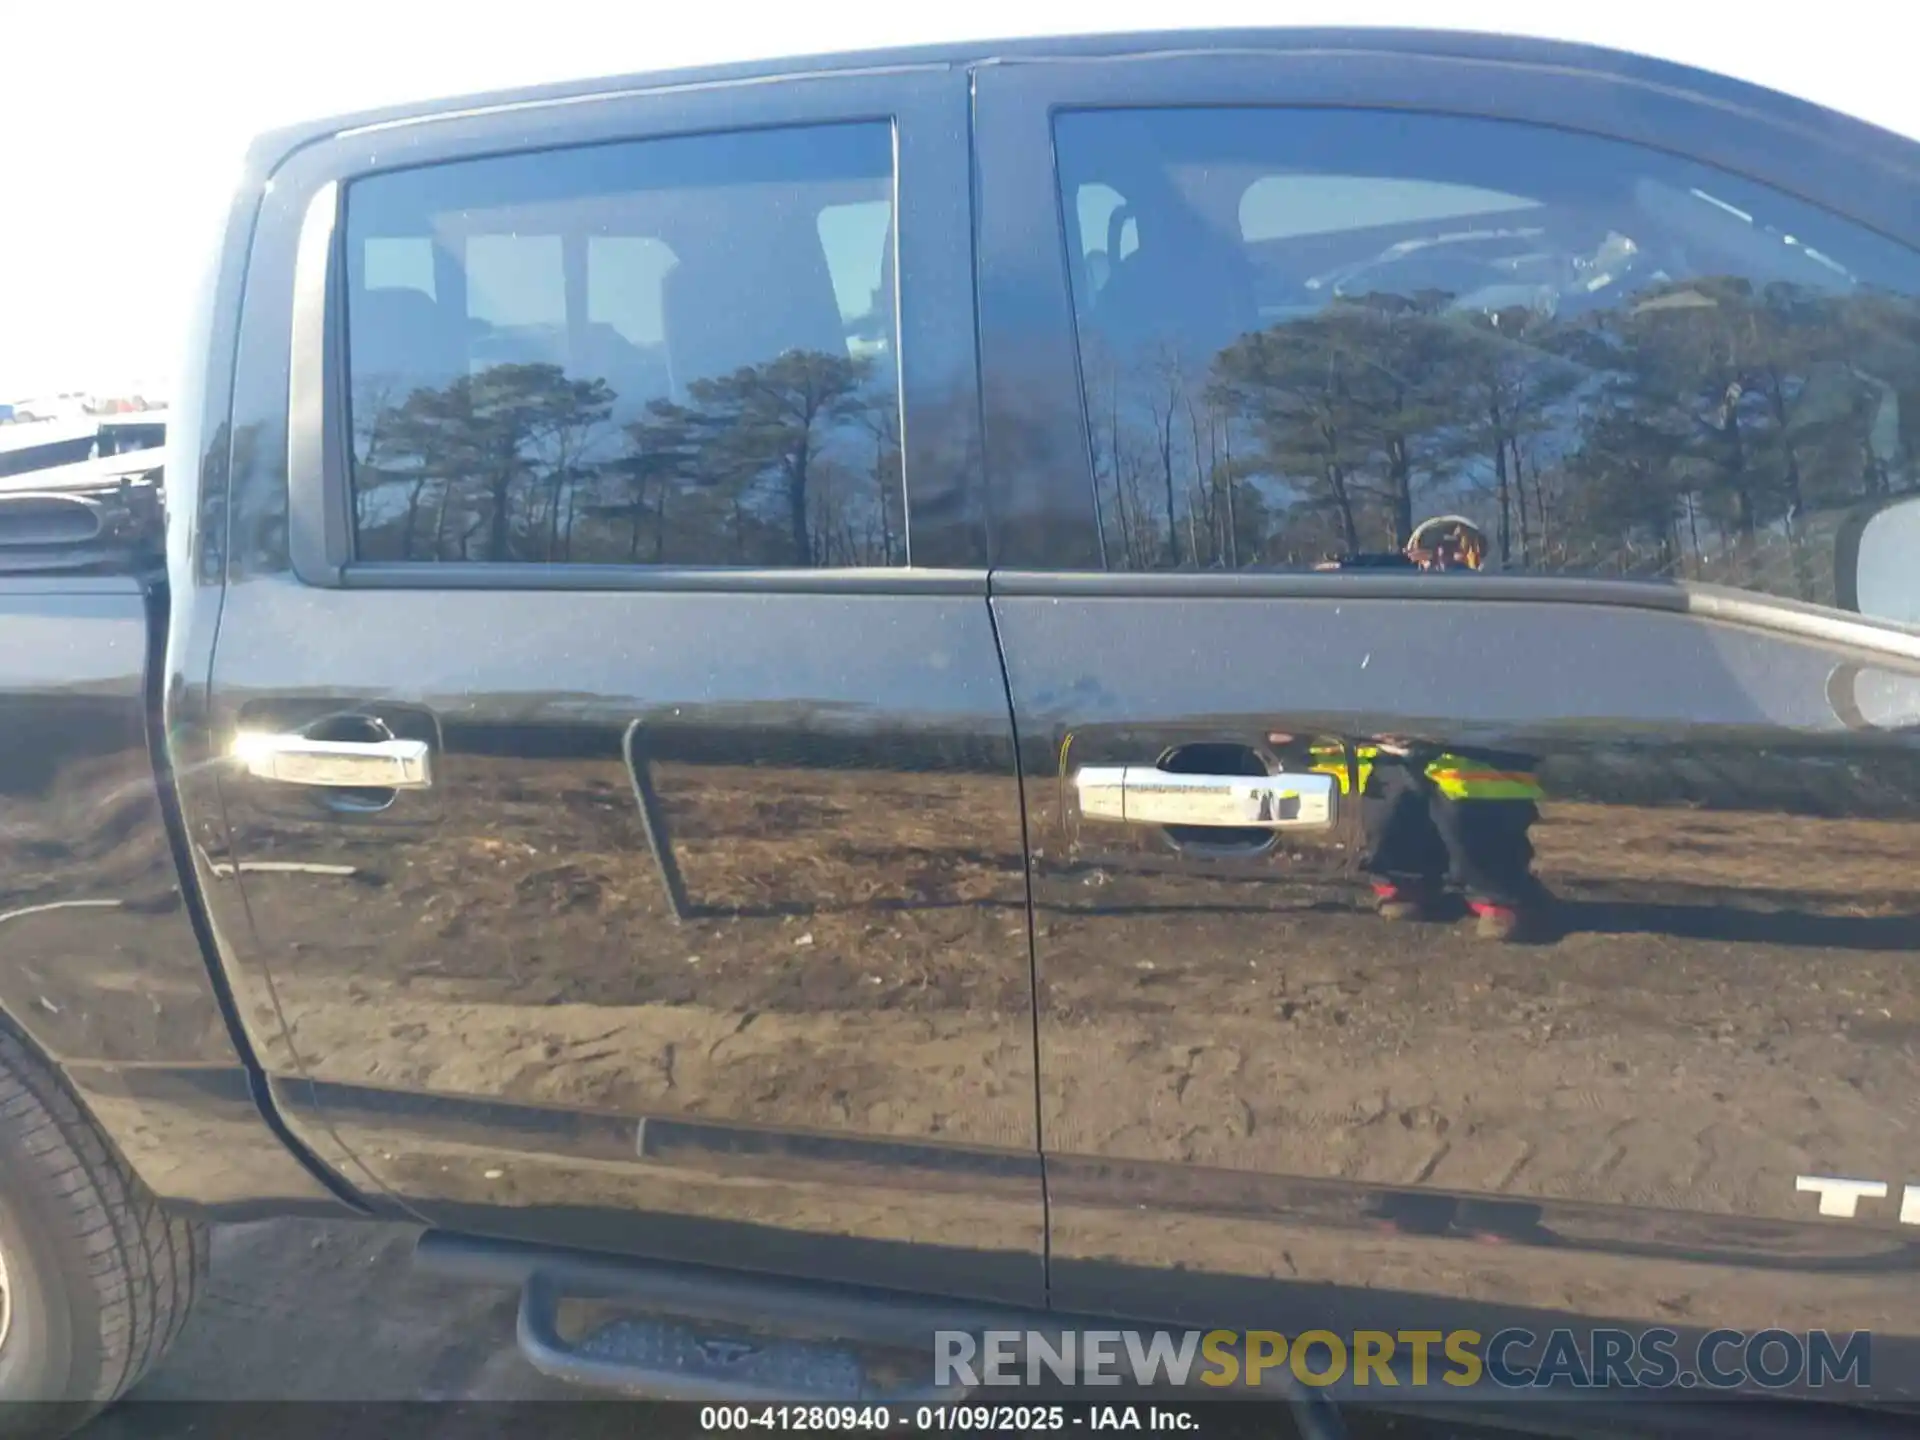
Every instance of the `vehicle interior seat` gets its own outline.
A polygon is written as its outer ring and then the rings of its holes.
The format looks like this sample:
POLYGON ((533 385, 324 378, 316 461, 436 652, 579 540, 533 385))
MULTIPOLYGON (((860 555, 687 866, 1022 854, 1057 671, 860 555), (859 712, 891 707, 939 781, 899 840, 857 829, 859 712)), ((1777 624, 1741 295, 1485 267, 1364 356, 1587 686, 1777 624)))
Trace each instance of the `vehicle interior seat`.
POLYGON ((390 394, 387 404, 399 404, 416 389, 445 387, 467 370, 467 350, 460 322, 447 314, 433 298, 412 287, 379 287, 361 291, 351 307, 348 322, 355 377, 390 394))
POLYGON ((676 399, 685 399, 689 384, 768 362, 793 349, 846 357, 849 352, 825 254, 810 217, 796 217, 787 226, 717 225, 699 236, 674 235, 671 246, 681 260, 665 276, 662 289, 662 322, 676 399))
POLYGON ((616 326, 603 321, 589 322, 577 340, 568 373, 574 379, 599 379, 613 392, 613 418, 621 424, 639 417, 651 401, 668 398, 671 393, 671 373, 663 346, 642 346, 628 339, 616 326))
POLYGON ((1109 253, 1110 274, 1091 309, 1091 323, 1123 354, 1171 348, 1184 365, 1203 373, 1218 352, 1261 325, 1252 267, 1237 238, 1221 235, 1167 186, 1158 184, 1143 194, 1139 184, 1129 184, 1133 197, 1128 207, 1136 228, 1137 246, 1123 258, 1109 253))

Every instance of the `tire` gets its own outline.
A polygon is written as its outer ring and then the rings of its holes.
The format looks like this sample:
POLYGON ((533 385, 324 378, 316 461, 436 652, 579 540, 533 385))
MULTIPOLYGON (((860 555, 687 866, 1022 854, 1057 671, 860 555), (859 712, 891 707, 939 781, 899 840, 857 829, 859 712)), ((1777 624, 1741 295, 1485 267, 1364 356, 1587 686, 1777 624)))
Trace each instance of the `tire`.
POLYGON ((205 1226, 166 1214, 68 1092, 58 1075, 13 1034, 0 1029, 0 1391, 0 1436, 63 1434, 126 1391, 167 1351, 183 1324, 206 1266, 205 1226))

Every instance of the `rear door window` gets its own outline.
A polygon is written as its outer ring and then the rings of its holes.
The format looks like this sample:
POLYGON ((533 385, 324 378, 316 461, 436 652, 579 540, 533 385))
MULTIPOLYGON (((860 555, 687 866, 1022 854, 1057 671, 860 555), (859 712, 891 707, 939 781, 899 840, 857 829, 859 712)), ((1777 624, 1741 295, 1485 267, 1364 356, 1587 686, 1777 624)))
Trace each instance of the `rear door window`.
POLYGON ((462 162, 376 176, 351 185, 347 199, 348 341, 357 557, 363 560, 842 567, 905 563, 893 275, 894 193, 892 127, 870 122, 663 139, 462 162))

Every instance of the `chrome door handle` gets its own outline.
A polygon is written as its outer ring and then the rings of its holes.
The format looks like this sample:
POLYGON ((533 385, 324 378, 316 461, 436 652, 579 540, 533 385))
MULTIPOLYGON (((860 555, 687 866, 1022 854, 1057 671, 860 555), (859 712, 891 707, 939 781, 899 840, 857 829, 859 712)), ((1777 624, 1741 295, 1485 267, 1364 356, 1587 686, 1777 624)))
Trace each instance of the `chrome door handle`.
POLYGON ((1144 765, 1082 767, 1073 775, 1082 815, 1142 825, 1285 829, 1329 828, 1334 824, 1338 808, 1338 785, 1333 776, 1309 772, 1285 772, 1270 776, 1182 774, 1144 765))
POLYGON ((250 775, 282 783, 319 786, 395 789, 423 789, 431 786, 430 746, 422 740, 339 741, 314 739, 295 733, 242 732, 236 738, 232 752, 250 775))

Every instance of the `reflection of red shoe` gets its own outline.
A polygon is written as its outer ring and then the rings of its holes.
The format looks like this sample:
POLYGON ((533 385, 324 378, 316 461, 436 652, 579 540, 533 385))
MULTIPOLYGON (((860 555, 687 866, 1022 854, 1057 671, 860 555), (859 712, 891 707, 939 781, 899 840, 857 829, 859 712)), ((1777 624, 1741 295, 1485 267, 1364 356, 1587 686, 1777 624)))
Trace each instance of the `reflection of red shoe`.
POLYGON ((1486 1201, 1467 1200, 1460 1204, 1454 1223, 1457 1232, 1482 1244, 1550 1243, 1552 1235, 1541 1226, 1541 1206, 1524 1202, 1486 1201))
POLYGON ((1474 900, 1469 906, 1476 918, 1476 933, 1481 938, 1501 942, 1509 942, 1521 937, 1524 930, 1524 918, 1521 912, 1513 908, 1474 900))
POLYGON ((1376 882, 1373 887, 1377 912, 1382 918, 1399 921, 1424 919, 1429 911, 1429 903, 1425 894, 1417 889, 1388 882, 1376 882))
POLYGON ((1459 1204, 1450 1196, 1409 1192, 1390 1192, 1374 1198, 1368 1205, 1368 1218, 1376 1229, 1390 1234, 1431 1237, 1446 1234, 1459 1204))

